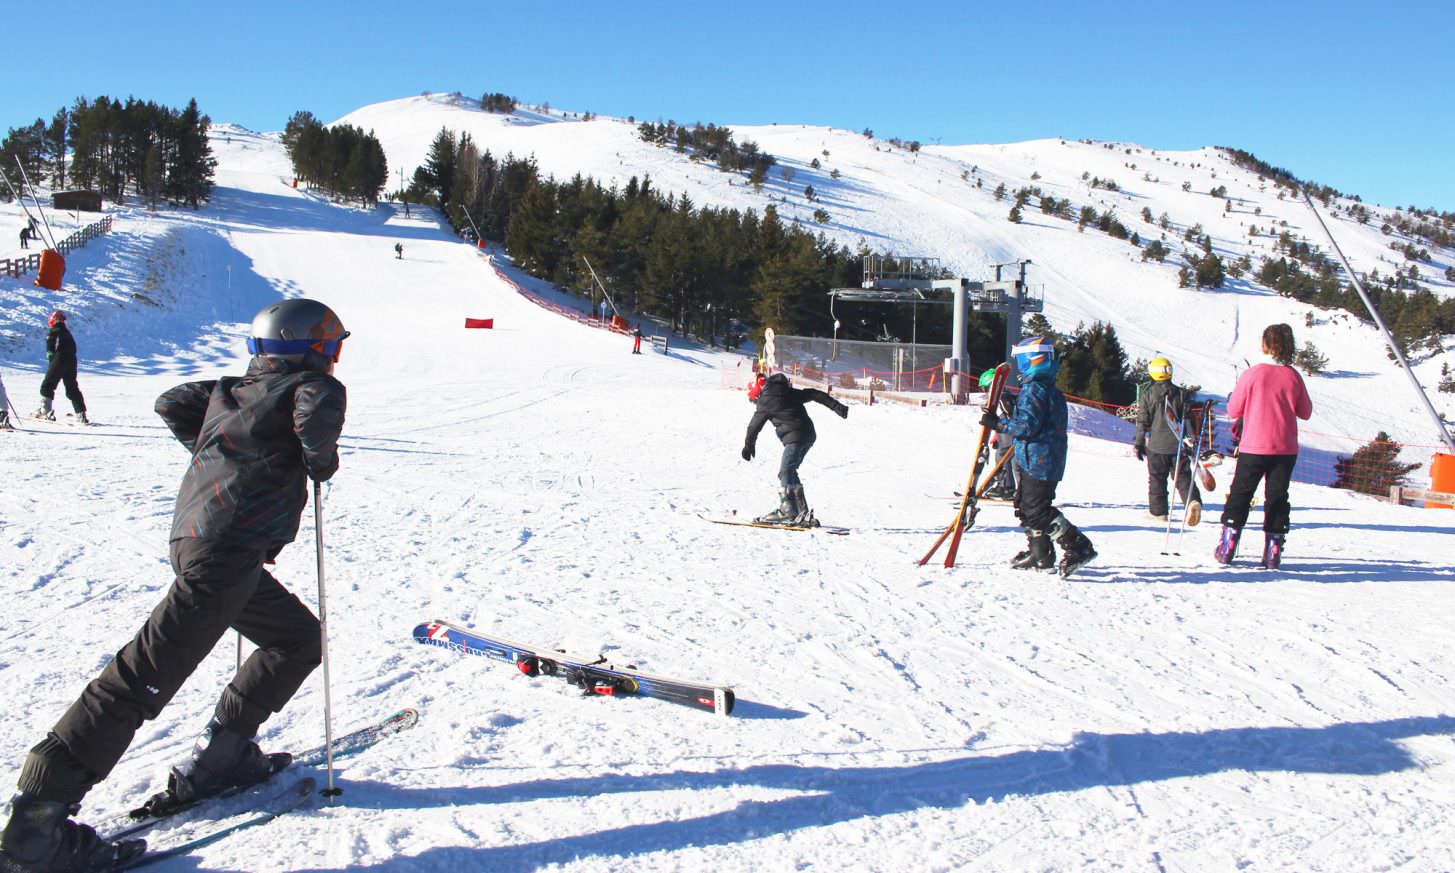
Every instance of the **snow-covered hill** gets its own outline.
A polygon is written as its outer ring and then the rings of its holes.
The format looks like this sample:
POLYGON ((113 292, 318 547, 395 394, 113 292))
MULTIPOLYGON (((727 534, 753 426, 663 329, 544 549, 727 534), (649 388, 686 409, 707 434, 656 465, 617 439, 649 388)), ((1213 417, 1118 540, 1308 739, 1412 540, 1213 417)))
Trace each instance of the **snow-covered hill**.
MULTIPOLYGON (((808 495, 824 520, 854 528, 847 538, 710 525, 696 515, 762 512, 775 501, 776 443, 765 434, 752 464, 737 457, 749 411, 741 392, 719 388, 720 354, 690 347, 632 357, 626 339, 564 319, 526 300, 429 216, 338 207, 290 187, 277 137, 219 128, 217 196, 200 212, 118 210, 118 229, 75 254, 61 294, 0 278, 0 370, 17 407, 33 408, 42 363, 36 319, 58 304, 72 311, 95 428, 33 423, 0 436, 0 685, 11 705, 0 711, 0 779, 13 779, 24 754, 143 619, 170 581, 165 549, 175 489, 188 458, 150 410, 156 394, 182 380, 242 372, 245 320, 280 295, 326 299, 353 332, 338 370, 351 399, 339 473, 327 488, 325 519, 335 723, 341 731, 408 704, 424 713, 419 727, 341 764, 343 800, 239 835, 155 870, 1066 870, 1447 870, 1455 868, 1455 636, 1450 513, 1394 507, 1337 490, 1294 485, 1294 529, 1283 573, 1213 564, 1211 524, 1192 529, 1164 556, 1164 529, 1144 519, 1145 475, 1124 446, 1075 436, 1061 500, 1102 556, 1070 581, 1005 568, 1024 540, 1007 505, 985 506, 953 570, 913 564, 954 512, 948 495, 964 484, 974 409, 854 405, 846 422, 826 415, 803 471, 808 495), (741 704, 728 720, 649 700, 583 698, 563 685, 411 642, 413 624, 436 616, 571 650, 598 650, 647 670, 733 684, 741 704), (494 330, 464 331, 464 317, 494 317, 494 330)), ((86 801, 83 819, 114 813, 157 785, 203 725, 235 657, 226 640, 86 801)), ((322 738, 322 690, 317 677, 263 731, 265 748, 309 747, 322 738)), ((312 513, 297 544, 282 552, 275 573, 311 604, 315 596, 312 513)), ((899 162, 902 180, 945 156, 884 154, 863 161, 899 162)))
MULTIPOLYGON (((1177 366, 1179 379, 1225 396, 1246 360, 1258 360, 1261 331, 1268 323, 1290 322, 1300 343, 1313 343, 1330 361, 1328 373, 1309 378, 1316 414, 1304 437, 1311 444, 1348 453, 1383 428, 1402 441, 1430 447, 1439 439, 1404 375, 1388 360, 1376 329, 1343 312, 1320 310, 1276 295, 1243 277, 1218 291, 1178 289, 1176 275, 1186 229, 1200 224, 1226 262, 1248 255, 1255 266, 1272 253, 1280 231, 1327 249, 1315 219, 1301 201, 1279 198, 1280 188, 1235 164, 1218 148, 1168 152, 1134 144, 1047 140, 1001 145, 926 146, 917 153, 848 130, 800 125, 732 126, 737 140, 753 140, 795 172, 790 185, 776 171, 760 193, 738 176, 640 140, 634 123, 599 116, 588 122, 557 110, 521 110, 511 116, 486 112, 471 98, 437 94, 373 104, 338 119, 374 132, 384 146, 392 171, 411 175, 442 128, 470 134, 481 150, 534 156, 543 170, 562 179, 578 172, 621 187, 633 176, 650 175, 659 190, 687 193, 695 204, 758 209, 773 201, 781 215, 813 228, 812 212, 821 206, 833 217, 823 232, 848 246, 939 258, 962 276, 990 279, 993 264, 1029 257, 1034 263, 1028 279, 1044 286, 1046 315, 1060 331, 1094 319, 1114 323, 1131 358, 1167 355, 1177 366), (1036 185, 1050 195, 1114 214, 1145 241, 1164 238, 1173 255, 1163 264, 1143 263, 1137 248, 1090 228, 1079 234, 1075 222, 1046 216, 1032 205, 1019 225, 1007 221, 1011 200, 992 193, 1003 183, 1007 191, 1036 185), (1091 187, 1091 180, 1114 180, 1118 190, 1091 187), (813 185, 819 202, 804 199, 805 185, 813 185), (1227 187, 1227 198, 1209 196, 1218 185, 1227 187), (1170 230, 1157 223, 1166 213, 1170 230)), ((1365 226, 1345 212, 1355 201, 1336 198, 1327 220, 1356 269, 1388 275, 1408 265, 1379 230, 1391 208, 1368 205, 1375 217, 1365 226)), ((1455 264, 1455 250, 1434 250, 1420 280, 1441 297, 1455 294, 1443 271, 1455 264)), ((1415 370, 1432 393, 1448 355, 1422 355, 1415 370)), ((1440 411, 1455 418, 1455 395, 1432 394, 1440 411)))

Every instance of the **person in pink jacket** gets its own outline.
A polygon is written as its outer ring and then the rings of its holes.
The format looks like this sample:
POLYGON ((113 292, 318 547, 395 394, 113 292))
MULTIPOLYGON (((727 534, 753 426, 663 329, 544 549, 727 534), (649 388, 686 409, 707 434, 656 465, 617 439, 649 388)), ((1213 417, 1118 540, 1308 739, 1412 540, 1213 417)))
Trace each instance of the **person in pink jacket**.
POLYGON ((1223 527, 1214 555, 1221 564, 1232 563, 1254 493, 1260 480, 1264 481, 1264 523, 1265 541, 1261 566, 1276 570, 1280 563, 1290 519, 1289 485, 1299 449, 1297 419, 1309 420, 1313 405, 1300 374, 1291 366, 1295 348, 1293 333, 1287 324, 1269 325, 1262 334, 1262 351, 1270 359, 1251 368, 1241 376, 1228 400, 1228 416, 1241 420, 1242 427, 1235 473, 1221 519, 1223 527))

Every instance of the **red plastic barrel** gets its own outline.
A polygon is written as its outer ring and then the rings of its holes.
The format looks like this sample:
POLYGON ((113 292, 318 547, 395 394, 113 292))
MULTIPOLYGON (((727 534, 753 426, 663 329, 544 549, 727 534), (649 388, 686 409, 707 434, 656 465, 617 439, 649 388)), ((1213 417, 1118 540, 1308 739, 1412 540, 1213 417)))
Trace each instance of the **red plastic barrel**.
POLYGON ((40 270, 33 285, 57 291, 61 289, 65 266, 64 258, 56 251, 52 249, 46 249, 41 252, 40 270))
MULTIPOLYGON (((1431 465, 1431 490, 1449 493, 1455 492, 1455 455, 1444 453, 1435 453, 1431 465)), ((1450 504, 1442 504, 1426 502, 1427 508, 1452 508, 1450 504)))

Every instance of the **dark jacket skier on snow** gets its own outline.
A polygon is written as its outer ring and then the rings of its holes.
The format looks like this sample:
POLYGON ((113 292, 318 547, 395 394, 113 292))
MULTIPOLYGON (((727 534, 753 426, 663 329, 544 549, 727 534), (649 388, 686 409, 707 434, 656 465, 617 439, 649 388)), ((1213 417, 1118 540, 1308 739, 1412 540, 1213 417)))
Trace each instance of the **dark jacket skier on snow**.
POLYGON ((146 802, 149 809, 166 810, 265 778, 289 762, 289 755, 265 755, 252 740, 263 720, 284 707, 321 660, 320 621, 265 567, 296 535, 310 480, 325 481, 339 469, 337 443, 344 420, 346 390, 331 374, 347 332, 331 309, 316 301, 295 298, 265 307, 253 321, 248 347, 254 356, 244 376, 183 384, 159 397, 156 410, 190 454, 175 510, 169 554, 176 579, 133 639, 124 646, 27 757, 0 844, 0 869, 27 871, 100 871, 131 862, 145 849, 143 841, 108 842, 88 827, 69 820, 73 805, 112 771, 144 721, 155 719, 229 628, 249 638, 257 646, 225 687, 202 736, 185 760, 173 767, 166 788, 146 802))
POLYGON ((849 408, 819 389, 798 389, 780 372, 764 379, 760 375, 748 392, 755 405, 755 412, 748 426, 742 457, 750 461, 755 455, 757 438, 764 425, 771 421, 784 449, 780 464, 779 477, 781 488, 779 509, 760 517, 759 521, 766 523, 809 523, 812 519, 797 470, 816 439, 815 427, 806 410, 806 402, 811 401, 825 405, 842 418, 847 418, 849 408))
POLYGON ((78 356, 76 343, 66 324, 66 315, 62 310, 55 310, 49 318, 46 345, 48 367, 40 385, 41 406, 35 413, 36 418, 54 421, 53 403, 57 385, 64 385, 66 396, 71 402, 79 423, 87 423, 85 400, 78 383, 78 356))

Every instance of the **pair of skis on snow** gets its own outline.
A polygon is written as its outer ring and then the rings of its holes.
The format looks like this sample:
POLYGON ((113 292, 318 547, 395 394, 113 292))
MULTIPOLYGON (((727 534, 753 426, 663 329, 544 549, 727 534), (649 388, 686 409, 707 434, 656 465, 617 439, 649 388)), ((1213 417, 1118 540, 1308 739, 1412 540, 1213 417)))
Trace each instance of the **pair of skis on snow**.
POLYGON ((633 665, 620 666, 612 664, 603 656, 588 657, 510 641, 447 622, 437 620, 419 624, 412 634, 417 642, 512 664, 522 674, 532 677, 546 676, 560 679, 577 688, 586 696, 653 698, 724 716, 732 713, 736 696, 730 687, 670 678, 642 672, 633 665))
MULTIPOLYGON (((241 831, 268 823, 290 812, 308 807, 316 793, 317 781, 310 775, 279 785, 278 777, 299 766, 316 766, 326 759, 328 748, 321 745, 298 754, 285 768, 261 780, 154 815, 144 805, 100 824, 95 829, 108 842, 134 840, 165 827, 159 846, 150 846, 139 856, 123 859, 113 870, 128 870, 187 854, 241 831)), ((419 714, 415 709, 404 709, 383 720, 335 739, 332 744, 333 758, 356 754, 418 723, 419 714)))

